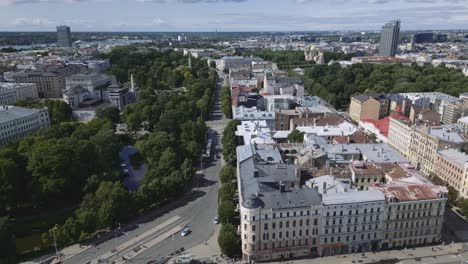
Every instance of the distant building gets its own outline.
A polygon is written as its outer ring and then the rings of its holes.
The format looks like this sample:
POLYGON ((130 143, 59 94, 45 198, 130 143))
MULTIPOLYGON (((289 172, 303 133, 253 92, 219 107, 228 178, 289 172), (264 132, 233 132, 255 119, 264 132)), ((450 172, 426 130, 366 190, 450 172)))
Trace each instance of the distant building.
POLYGON ((130 88, 115 84, 108 87, 105 100, 109 101, 109 102, 120 110, 122 111, 126 105, 132 104, 136 101, 137 93, 137 92, 133 91, 132 92, 130 88))
POLYGON ((389 105, 390 101, 385 95, 381 94, 359 94, 361 95, 351 96, 351 102, 349 108, 350 117, 355 121, 358 122, 362 119, 371 119, 378 120, 388 115, 389 105))
POLYGON ((415 33, 413 37, 415 43, 429 43, 434 41, 434 33, 415 33))
POLYGON ((382 27, 380 43, 379 48, 379 55, 382 56, 387 56, 394 57, 397 52, 398 44, 399 40, 400 26, 400 20, 395 20, 397 21, 392 21, 386 24, 382 27))
POLYGON ((45 65, 39 69, 20 72, 12 76, 14 82, 23 83, 35 83, 37 87, 39 98, 62 98, 62 93, 66 86, 65 83, 65 78, 72 75, 79 73, 81 70, 81 68, 77 66, 53 65, 45 65))
POLYGON ((13 104, 18 101, 32 101, 38 99, 38 92, 35 83, 14 83, 0 82, 0 105, 6 105, 13 104))
POLYGON ((116 83, 115 76, 113 76, 93 72, 89 73, 82 73, 70 76, 66 78, 66 84, 65 91, 63 95, 64 100, 74 109, 79 108, 81 104, 92 105, 96 103, 101 102, 104 98, 105 89, 109 86, 116 83))
POLYGON ((4 145, 8 143, 13 142, 25 137, 30 134, 36 132, 42 128, 49 127, 50 123, 49 112, 47 108, 37 109, 32 109, 14 106, 2 106, 0 109, 0 145, 4 145))
POLYGON ((64 47, 71 47, 72 45, 71 34, 70 27, 65 25, 61 26, 58 26, 57 29, 57 41, 59 46, 64 47))
POLYGON ((362 63, 383 64, 395 64, 399 63, 408 65, 412 63, 412 61, 408 59, 398 57, 386 56, 365 56, 361 57, 354 57, 351 59, 351 63, 362 63))

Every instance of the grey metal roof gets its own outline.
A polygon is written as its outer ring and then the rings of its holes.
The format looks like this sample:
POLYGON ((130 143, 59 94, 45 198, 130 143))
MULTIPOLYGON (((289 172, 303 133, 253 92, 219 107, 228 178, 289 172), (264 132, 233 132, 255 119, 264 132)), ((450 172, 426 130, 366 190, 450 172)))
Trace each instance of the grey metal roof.
POLYGON ((43 109, 31 109, 22 107, 14 106, 9 106, 7 107, 1 107, 0 110, 0 123, 4 123, 18 119, 30 116, 37 113, 41 112, 43 109))
POLYGON ((347 204, 354 203, 377 202, 385 202, 385 195, 381 191, 375 190, 367 190, 369 191, 346 192, 339 193, 335 193, 327 195, 326 194, 322 196, 322 201, 323 205, 347 204))
MULTIPOLYGON (((320 196, 316 190, 307 188, 287 188, 283 191, 280 190, 281 183, 291 186, 299 186, 300 180, 297 170, 298 166, 294 164, 279 163, 276 157, 271 161, 264 160, 265 153, 261 155, 256 153, 255 145, 244 145, 237 148, 237 153, 239 170, 240 192, 242 199, 242 205, 247 208, 256 208, 277 209, 284 208, 305 207, 313 205, 319 205, 321 202, 320 196)), ((263 149, 264 152, 271 152, 268 156, 275 157, 280 156, 278 148, 274 148, 270 150, 263 149)))

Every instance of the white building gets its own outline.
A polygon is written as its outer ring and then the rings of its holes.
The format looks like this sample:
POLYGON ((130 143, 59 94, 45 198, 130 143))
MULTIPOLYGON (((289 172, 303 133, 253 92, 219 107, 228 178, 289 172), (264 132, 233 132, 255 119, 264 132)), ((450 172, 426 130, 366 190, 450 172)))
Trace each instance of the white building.
POLYGON ((49 113, 47 108, 39 109, 32 109, 14 106, 5 106, 0 108, 0 145, 4 145, 4 144, 18 140, 32 133, 37 132, 39 129, 51 126, 50 123, 49 113))
POLYGON ((0 82, 0 104, 5 105, 12 104, 18 101, 30 101, 38 99, 38 92, 36 86, 36 84, 32 83, 12 83, 0 82))
POLYGON ((380 250, 381 232, 384 219, 384 212, 385 198, 382 192, 373 190, 367 191, 345 192, 328 194, 324 193, 322 196, 322 214, 320 236, 321 255, 323 256, 380 250))

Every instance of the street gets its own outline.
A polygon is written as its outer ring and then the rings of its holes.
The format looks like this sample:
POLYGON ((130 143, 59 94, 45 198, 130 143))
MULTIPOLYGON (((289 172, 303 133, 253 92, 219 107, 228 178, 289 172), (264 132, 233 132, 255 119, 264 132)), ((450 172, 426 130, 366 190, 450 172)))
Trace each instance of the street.
POLYGON ((76 264, 89 263, 98 263, 98 259, 102 263, 144 263, 162 260, 176 250, 183 248, 187 249, 202 244, 212 236, 216 227, 213 220, 217 213, 218 174, 222 165, 222 158, 220 142, 220 137, 227 121, 221 112, 219 93, 223 81, 221 78, 215 94, 215 102, 213 110, 207 123, 215 137, 213 137, 213 157, 211 162, 205 165, 203 169, 198 171, 194 179, 194 188, 180 199, 146 214, 124 227, 113 231, 112 238, 95 245, 84 246, 74 254, 68 255, 64 249, 64 263, 76 264), (184 237, 180 236, 180 231, 185 227, 189 227, 192 232, 184 237))

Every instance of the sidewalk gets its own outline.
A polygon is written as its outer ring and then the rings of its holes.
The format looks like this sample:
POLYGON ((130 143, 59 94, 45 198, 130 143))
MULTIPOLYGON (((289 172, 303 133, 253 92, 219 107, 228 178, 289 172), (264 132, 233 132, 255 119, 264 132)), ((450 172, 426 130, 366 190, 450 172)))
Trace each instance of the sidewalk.
MULTIPOLYGON (((463 242, 441 246, 439 248, 430 246, 404 250, 393 250, 374 253, 369 252, 363 257, 361 253, 326 257, 322 257, 311 259, 288 260, 283 262, 268 262, 271 263, 298 264, 334 264, 338 263, 343 264, 360 264, 383 263, 390 264, 394 263, 407 264, 424 264, 447 263, 468 263, 468 252, 464 252, 463 242)), ((207 245, 199 245, 188 250, 187 253, 194 259, 209 259, 216 263, 228 264, 237 263, 246 263, 242 261, 236 262, 230 262, 220 257, 221 253, 217 241, 220 228, 219 225, 213 236, 207 241, 207 245)))

